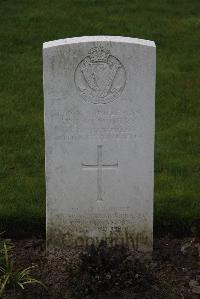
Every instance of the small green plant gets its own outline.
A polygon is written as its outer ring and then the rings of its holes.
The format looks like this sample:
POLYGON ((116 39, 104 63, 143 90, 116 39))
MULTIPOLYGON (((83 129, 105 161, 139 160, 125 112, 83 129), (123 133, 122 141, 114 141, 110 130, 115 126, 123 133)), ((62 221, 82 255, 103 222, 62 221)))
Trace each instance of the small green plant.
POLYGON ((0 266, 2 266, 5 262, 4 246, 4 244, 6 244, 7 252, 8 255, 11 255, 9 254, 13 251, 12 250, 14 247, 10 239, 3 239, 2 236, 4 233, 5 232, 1 232, 0 235, 0 266))
POLYGON ((141 261, 136 255, 131 255, 127 248, 119 246, 108 247, 104 241, 97 246, 92 245, 85 250, 80 256, 80 264, 76 270, 71 273, 71 285, 74 292, 74 298, 80 299, 85 298, 96 298, 95 296, 102 294, 120 293, 121 290, 132 289, 132 291, 137 292, 142 290, 151 289, 151 286, 155 281, 150 268, 150 262, 141 261))
POLYGON ((27 285, 34 284, 39 284, 46 288, 46 286, 40 281, 36 279, 31 276, 31 272, 34 267, 35 266, 31 266, 24 269, 18 272, 15 268, 14 258, 12 256, 12 252, 13 246, 10 241, 2 241, 1 239, 0 246, 0 297, 1 299, 6 290, 12 290, 16 294, 17 291, 23 291, 27 285))

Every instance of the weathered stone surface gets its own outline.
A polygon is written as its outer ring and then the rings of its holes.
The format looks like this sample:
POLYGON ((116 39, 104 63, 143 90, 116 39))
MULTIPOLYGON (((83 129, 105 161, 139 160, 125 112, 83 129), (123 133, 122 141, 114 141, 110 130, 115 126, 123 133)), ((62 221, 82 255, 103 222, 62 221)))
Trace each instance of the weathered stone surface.
POLYGON ((98 37, 86 37, 72 38, 44 43, 43 48, 44 75, 45 119, 46 170, 47 222, 47 235, 48 243, 61 246, 68 245, 72 246, 83 245, 105 238, 113 244, 117 242, 145 250, 151 250, 152 246, 153 218, 154 147, 154 113, 155 91, 155 42, 124 37, 96 36, 98 37))

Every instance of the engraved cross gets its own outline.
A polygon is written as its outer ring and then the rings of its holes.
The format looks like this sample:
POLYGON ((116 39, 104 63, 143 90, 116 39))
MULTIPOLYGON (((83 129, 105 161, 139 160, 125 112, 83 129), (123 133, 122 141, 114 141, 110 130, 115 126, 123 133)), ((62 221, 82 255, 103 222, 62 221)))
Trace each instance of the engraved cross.
POLYGON ((102 196, 102 175, 103 169, 114 169, 118 167, 118 162, 113 164, 104 164, 103 161, 103 145, 97 145, 97 163, 95 164, 88 164, 82 163, 82 165, 83 169, 90 170, 97 170, 97 201, 103 201, 102 196))

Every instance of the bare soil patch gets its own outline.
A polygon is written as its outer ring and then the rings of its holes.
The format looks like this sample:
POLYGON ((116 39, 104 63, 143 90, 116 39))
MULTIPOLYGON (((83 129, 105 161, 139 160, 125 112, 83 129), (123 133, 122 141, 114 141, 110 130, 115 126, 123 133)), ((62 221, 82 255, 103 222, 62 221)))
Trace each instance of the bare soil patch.
MULTIPOLYGON (((200 262, 197 247, 191 243, 192 239, 171 239, 166 237, 154 241, 154 247, 153 258, 151 262, 152 267, 147 276, 143 277, 144 285, 142 288, 133 288, 133 286, 122 288, 118 285, 113 286, 109 291, 102 291, 94 296, 86 295, 85 289, 85 285, 82 286, 83 294, 78 294, 74 290, 75 286, 74 281, 78 284, 78 289, 81 289, 81 281, 74 280, 74 273, 77 273, 80 266, 80 253, 84 250, 80 248, 68 248, 64 250, 53 249, 46 253, 45 239, 27 239, 14 241, 15 248, 14 253, 16 259, 17 267, 21 269, 35 264, 34 276, 46 284, 48 291, 37 285, 28 287, 20 298, 33 299, 37 299, 41 298, 48 299, 60 299, 85 298, 112 299, 116 298, 125 299, 134 299, 145 298, 143 299, 175 298, 196 299, 200 298, 198 294, 198 285, 200 282, 200 262), (192 287, 196 283, 197 289, 192 287)), ((3 298, 14 298, 12 292, 6 294, 3 298)), ((135 258, 135 253, 130 251, 129 256, 135 258)))

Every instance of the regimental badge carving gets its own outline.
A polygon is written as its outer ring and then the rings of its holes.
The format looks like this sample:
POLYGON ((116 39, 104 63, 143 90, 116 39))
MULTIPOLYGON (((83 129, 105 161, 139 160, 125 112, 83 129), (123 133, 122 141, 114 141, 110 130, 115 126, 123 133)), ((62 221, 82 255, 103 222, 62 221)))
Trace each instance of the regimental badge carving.
POLYGON ((124 66, 122 64, 116 57, 112 56, 109 50, 101 46, 96 46, 98 47, 91 48, 87 55, 78 65, 75 71, 75 83, 81 97, 86 101, 95 104, 106 104, 115 100, 119 97, 124 89, 126 82, 126 74, 124 66))

